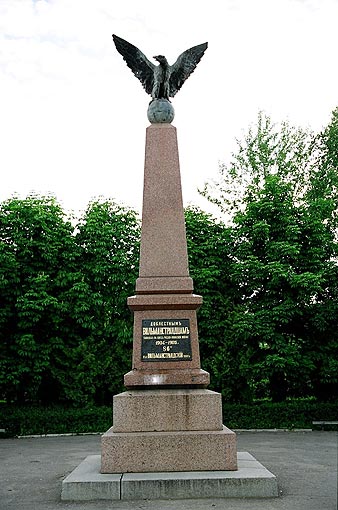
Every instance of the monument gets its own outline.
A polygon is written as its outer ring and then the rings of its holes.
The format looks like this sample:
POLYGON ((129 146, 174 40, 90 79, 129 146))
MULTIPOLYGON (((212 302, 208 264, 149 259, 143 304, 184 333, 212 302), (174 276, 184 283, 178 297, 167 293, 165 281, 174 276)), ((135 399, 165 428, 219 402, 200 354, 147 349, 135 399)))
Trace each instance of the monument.
POLYGON ((162 55, 153 58, 159 62, 158 67, 150 62, 140 50, 126 41, 114 35, 115 46, 152 98, 148 111, 148 118, 151 124, 146 131, 143 202, 139 276, 136 282, 135 295, 128 298, 128 305, 134 315, 133 350, 132 370, 123 376, 126 391, 113 397, 113 426, 101 437, 101 457, 87 458, 64 482, 62 499, 114 499, 118 493, 121 499, 247 496, 275 496, 277 491, 275 477, 247 453, 237 454, 235 433, 223 425, 221 394, 208 390, 209 374, 201 369, 198 338, 197 311, 202 304, 202 297, 194 294, 192 280, 189 275, 186 237, 176 128, 171 123, 174 117, 174 111, 169 98, 174 96, 197 65, 207 48, 207 42, 182 52, 172 67, 162 55))

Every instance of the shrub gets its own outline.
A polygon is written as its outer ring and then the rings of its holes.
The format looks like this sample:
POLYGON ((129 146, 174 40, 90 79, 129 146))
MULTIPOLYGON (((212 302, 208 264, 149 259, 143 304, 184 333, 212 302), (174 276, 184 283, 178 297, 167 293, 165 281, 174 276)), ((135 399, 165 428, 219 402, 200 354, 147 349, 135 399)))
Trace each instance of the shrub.
POLYGON ((66 408, 59 406, 49 407, 25 406, 21 407, 11 406, 6 406, 1 409, 0 414, 0 429, 5 429, 4 436, 11 437, 21 435, 34 435, 74 433, 103 432, 107 430, 112 424, 112 408, 108 406, 103 406, 79 408, 70 407, 66 408))

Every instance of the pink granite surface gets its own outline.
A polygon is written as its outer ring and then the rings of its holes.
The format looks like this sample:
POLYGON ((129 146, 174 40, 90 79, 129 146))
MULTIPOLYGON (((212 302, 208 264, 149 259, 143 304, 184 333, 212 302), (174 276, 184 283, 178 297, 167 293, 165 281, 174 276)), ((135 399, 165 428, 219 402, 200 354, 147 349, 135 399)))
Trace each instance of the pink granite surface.
POLYGON ((177 277, 189 276, 184 213, 183 208, 180 172, 176 128, 169 124, 156 124, 148 127, 146 133, 142 222, 139 277, 166 277, 170 276, 177 277))
POLYGON ((130 309, 134 311, 141 310, 197 310, 201 305, 203 301, 201 296, 190 293, 150 293, 148 294, 144 294, 132 296, 127 299, 127 303, 130 309))
POLYGON ((152 472, 195 471, 216 471, 237 470, 237 462, 236 435, 224 426, 222 431, 196 431, 162 432, 114 433, 112 428, 105 433, 102 437, 101 473, 152 472))
POLYGON ((163 294, 172 293, 177 294, 186 293, 191 294, 193 291, 193 279, 187 276, 183 277, 175 276, 163 276, 159 277, 152 276, 148 277, 139 277, 136 281, 136 294, 154 294, 158 293, 163 294))
POLYGON ((222 430, 222 409, 221 394, 205 389, 160 389, 156 390, 137 390, 124 392, 114 396, 113 411, 113 432, 174 431, 198 430, 203 431, 222 430))
POLYGON ((210 374, 202 369, 193 369, 189 368, 183 369, 178 368, 156 369, 156 370, 150 366, 148 370, 135 369, 129 372, 124 375, 124 384, 128 389, 147 388, 157 388, 170 386, 174 387, 205 388, 210 384, 210 374))

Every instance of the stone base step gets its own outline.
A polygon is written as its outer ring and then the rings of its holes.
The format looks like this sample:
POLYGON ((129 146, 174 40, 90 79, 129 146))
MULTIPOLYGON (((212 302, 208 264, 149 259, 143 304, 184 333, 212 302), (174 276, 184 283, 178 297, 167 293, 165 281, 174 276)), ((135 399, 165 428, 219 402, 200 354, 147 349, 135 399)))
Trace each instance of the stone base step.
POLYGON ((210 431, 178 431, 114 433, 114 426, 101 436, 101 449, 102 453, 101 472, 106 473, 167 472, 223 470, 237 470, 237 459, 236 436, 234 432, 224 426, 222 430, 210 431))
POLYGON ((222 430, 223 426, 222 419, 222 397, 220 393, 204 389, 184 389, 130 390, 114 396, 113 413, 113 432, 143 432, 198 431, 211 431, 222 430))
POLYGON ((100 474, 101 459, 100 455, 90 455, 63 481, 61 499, 67 501, 118 500, 171 499, 218 498, 269 498, 278 496, 277 478, 250 454, 246 452, 238 452, 238 471, 211 471, 181 472, 100 474))

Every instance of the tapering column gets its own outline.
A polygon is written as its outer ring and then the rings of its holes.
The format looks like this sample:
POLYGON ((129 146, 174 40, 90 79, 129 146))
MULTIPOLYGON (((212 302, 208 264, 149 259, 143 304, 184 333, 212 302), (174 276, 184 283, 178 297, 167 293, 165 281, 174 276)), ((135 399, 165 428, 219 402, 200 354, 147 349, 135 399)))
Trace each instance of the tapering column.
POLYGON ((185 222, 183 207, 178 149, 176 128, 170 124, 153 124, 147 128, 145 153, 142 225, 139 271, 139 278, 136 284, 136 293, 171 292, 192 293, 192 281, 189 277, 185 222))
POLYGON ((142 223, 139 276, 136 282, 136 295, 128 298, 128 305, 134 313, 133 363, 132 371, 126 374, 124 380, 126 388, 163 387, 206 387, 209 383, 209 374, 200 368, 200 362, 196 311, 202 303, 202 297, 193 294, 193 282, 189 276, 187 247, 176 128, 170 124, 160 123, 147 127, 146 140, 142 223))

